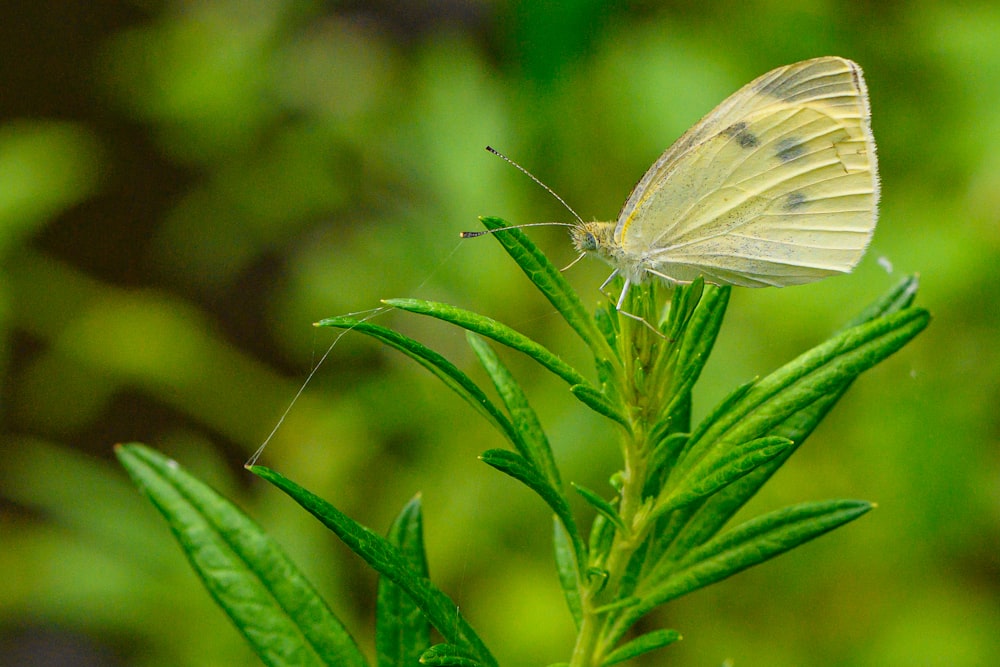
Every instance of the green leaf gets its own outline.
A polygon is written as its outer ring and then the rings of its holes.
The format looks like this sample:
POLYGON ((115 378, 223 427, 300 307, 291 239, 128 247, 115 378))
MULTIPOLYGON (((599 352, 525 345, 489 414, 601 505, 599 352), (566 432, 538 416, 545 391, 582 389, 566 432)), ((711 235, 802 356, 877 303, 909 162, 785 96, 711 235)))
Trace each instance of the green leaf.
MULTIPOLYGON (((655 479, 659 476, 661 471, 674 461, 677 455, 685 446, 691 434, 678 432, 670 434, 657 443, 650 458, 649 466, 651 479, 655 479)), ((647 489, 647 493, 652 493, 653 489, 647 489)))
POLYGON ((570 326, 588 346, 596 358, 610 359, 613 355, 607 342, 597 328, 594 320, 583 306, 578 296, 560 272, 520 229, 503 229, 509 225, 501 219, 493 217, 481 217, 480 221, 489 230, 503 230, 492 234, 500 243, 527 276, 558 311, 570 326))
POLYGON ((561 488, 561 478, 550 445, 535 411, 531 407, 522 389, 496 354, 481 337, 469 332, 466 338, 484 368, 489 375, 509 414, 513 425, 519 432, 520 453, 545 477, 553 488, 557 489, 561 488))
POLYGON ((167 521, 189 561, 214 599, 231 619, 264 663, 271 666, 298 665, 337 665, 360 666, 368 664, 352 638, 311 585, 280 548, 259 526, 232 504, 163 455, 140 444, 116 446, 116 455, 136 485, 153 503, 167 521))
POLYGON ((657 500, 650 516, 656 517, 699 500, 716 492, 794 447, 794 443, 789 439, 777 436, 766 436, 733 447, 714 457, 705 459, 678 482, 677 486, 657 500))
POLYGON ((450 644, 438 644, 425 651, 419 658, 419 664, 437 667, 482 667, 482 663, 463 652, 460 648, 450 644))
POLYGON ((844 331, 792 361, 760 381, 724 414, 708 427, 699 431, 699 437, 693 436, 674 473, 684 473, 712 448, 729 446, 735 442, 744 442, 763 436, 797 412, 825 396, 843 389, 844 384, 898 350, 927 326, 930 315, 923 309, 909 308, 844 331))
POLYGON ((910 307, 914 302, 919 286, 919 280, 917 276, 907 276, 881 297, 866 308, 843 327, 847 329, 865 323, 887 314, 900 311, 910 307))
POLYGON ((390 329, 348 317, 335 317, 322 320, 316 326, 347 329, 368 335, 403 353, 427 369, 481 414, 503 434, 517 448, 524 446, 519 441, 520 435, 503 413, 490 401, 486 395, 469 377, 441 355, 418 342, 390 329))
POLYGON ((617 352, 617 338, 620 332, 620 324, 617 311, 613 302, 596 308, 594 315, 595 324, 610 349, 617 352))
POLYGON ((705 287, 704 280, 699 277, 689 285, 679 285, 674 288, 671 297, 671 303, 669 309, 669 315, 664 332, 669 340, 676 341, 685 329, 691 316, 702 297, 705 287))
POLYGON ((458 646, 485 666, 496 667, 496 662, 483 642, 458 611, 459 606, 423 576, 411 568, 406 556, 384 538, 351 519, 327 502, 272 470, 262 466, 250 466, 249 470, 282 490, 334 532, 347 546, 378 572, 404 590, 424 613, 434 627, 447 641, 458 646))
POLYGON ((602 663, 602 667, 609 667, 624 661, 664 647, 683 638, 677 630, 661 629, 640 636, 608 654, 602 663))
POLYGON ((574 489, 598 512, 613 522, 616 527, 620 530, 625 531, 626 527, 614 506, 596 493, 585 487, 576 483, 571 483, 574 489))
POLYGON ((571 539, 559 518, 554 516, 553 527, 553 540, 558 576, 567 604, 577 629, 580 629, 583 617, 583 613, 580 592, 581 583, 580 576, 581 569, 577 560, 571 539))
POLYGON ((727 395, 723 399, 702 421, 694 432, 691 433, 689 439, 701 439, 707 429, 733 410, 734 406, 738 404, 755 385, 759 378, 755 378, 740 385, 733 390, 727 395))
POLYGON ((588 383, 586 378, 556 355, 540 344, 504 324, 490 318, 446 304, 414 299, 384 299, 382 303, 399 309, 440 319, 481 335, 526 354, 544 367, 571 385, 588 383))
POLYGON ((609 418, 621 425, 627 432, 631 433, 631 426, 625 415, 620 412, 616 406, 611 403, 604 394, 589 385, 574 385, 569 389, 579 400, 599 414, 609 418))
POLYGON ((492 449, 483 453, 479 458, 485 463, 523 483, 540 496, 562 522, 570 536, 578 562, 585 562, 586 551, 566 497, 546 480, 530 462, 518 453, 500 449, 492 449))
MULTIPOLYGON (((430 645, 430 627, 424 614, 405 591, 386 577, 380 577, 376 605, 376 650, 379 667, 413 667, 430 645)), ((420 495, 409 501, 391 527, 386 540, 400 552, 413 573, 428 578, 428 569, 424 546, 420 495)))
POLYGON ((599 565, 603 564, 609 552, 616 534, 616 528, 614 522, 610 520, 601 512, 595 515, 588 538, 588 542, 589 552, 591 556, 591 564, 599 565))
POLYGON ((839 500, 798 504, 751 520, 713 539, 686 555, 679 564, 666 564, 655 569, 636 593, 642 599, 637 605, 627 608, 614 624, 614 629, 607 635, 617 641, 640 618, 659 605, 693 591, 707 586, 748 568, 759 564, 845 524, 867 513, 873 506, 868 502, 851 500, 839 500))
MULTIPOLYGON (((674 526, 678 529, 683 528, 670 550, 677 557, 714 536, 733 515, 748 501, 807 438, 848 389, 853 380, 848 380, 801 410, 797 411, 771 430, 770 434, 787 438, 795 443, 794 447, 735 482, 707 500, 701 508, 692 508, 687 521, 675 521, 674 526)), ((910 307, 915 297, 918 279, 909 276, 866 309, 847 326, 844 331, 889 314, 899 312, 910 307)), ((750 382, 735 390, 703 423, 702 432, 742 399, 756 382, 750 382)), ((662 541, 669 544, 673 538, 667 533, 662 541)))
POLYGON ((707 285, 691 314, 684 330, 684 336, 678 352, 678 368, 683 369, 690 367, 696 370, 694 378, 696 380, 714 346, 728 306, 731 288, 707 285))
MULTIPOLYGON (((674 378, 668 390, 672 398, 662 412, 651 430, 650 439, 655 442, 677 429, 687 430, 687 426, 678 424, 678 411, 689 406, 690 394, 706 363, 719 333, 727 307, 731 289, 727 287, 705 286, 701 296, 689 314, 682 316, 687 328, 678 331, 671 318, 672 331, 671 340, 675 340, 683 333, 681 340, 671 348, 671 353, 675 356, 672 374, 674 378)), ((690 307, 683 301, 672 306, 681 309, 690 307)))
POLYGON ((647 540, 640 545, 632 555, 618 584, 618 589, 615 594, 616 601, 620 601, 633 598, 634 591, 640 580, 643 569, 646 563, 648 550, 651 542, 647 540))

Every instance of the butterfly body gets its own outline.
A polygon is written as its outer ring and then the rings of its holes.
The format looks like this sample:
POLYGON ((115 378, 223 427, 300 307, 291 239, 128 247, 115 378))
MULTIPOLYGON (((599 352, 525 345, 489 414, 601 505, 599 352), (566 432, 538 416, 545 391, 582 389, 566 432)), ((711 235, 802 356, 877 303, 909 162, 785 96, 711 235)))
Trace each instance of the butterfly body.
POLYGON ((648 169, 624 204, 616 222, 582 222, 571 230, 573 243, 580 252, 596 255, 611 265, 625 280, 619 309, 629 286, 656 276, 670 282, 689 282, 700 276, 712 283, 752 287, 796 285, 851 271, 865 252, 876 224, 879 191, 874 140, 871 133, 867 91, 859 66, 839 57, 824 57, 789 65, 763 75, 733 94, 681 137, 648 169))

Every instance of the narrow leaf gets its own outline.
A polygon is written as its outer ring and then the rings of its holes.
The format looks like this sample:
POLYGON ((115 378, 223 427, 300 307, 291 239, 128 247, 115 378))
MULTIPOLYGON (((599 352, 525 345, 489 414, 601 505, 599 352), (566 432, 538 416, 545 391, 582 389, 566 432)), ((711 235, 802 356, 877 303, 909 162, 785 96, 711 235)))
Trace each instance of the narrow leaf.
MULTIPOLYGON (((424 614, 405 591, 386 577, 380 577, 376 605, 376 647, 378 667, 412 667, 430 646, 430 626, 424 614)), ((420 577, 429 577, 423 538, 421 503, 419 494, 406 505, 391 527, 387 537, 388 542, 399 550, 411 570, 420 577)))
MULTIPOLYGON (((676 540, 667 534, 664 543, 673 545, 669 551, 679 557, 717 534, 723 526, 766 482, 807 438, 834 406, 851 385, 852 380, 847 380, 814 402, 791 415, 771 430, 770 434, 787 438, 795 443, 794 447, 735 482, 707 500, 701 508, 693 508, 687 521, 676 540)), ((910 307, 915 297, 918 280, 909 276, 868 307, 841 331, 850 329, 889 314, 899 312, 910 307)), ((736 390, 702 423, 701 433, 692 434, 692 438, 700 437, 705 430, 742 398, 755 383, 750 382, 736 390)), ((685 522, 675 522, 675 527, 681 527, 685 522)))
MULTIPOLYGON (((651 455, 649 464, 650 472, 649 474, 651 479, 658 478, 663 469, 673 462, 679 452, 685 445, 691 434, 678 432, 667 436, 657 443, 651 455)), ((647 493, 652 493, 653 489, 647 489, 647 493)))
POLYGON ((887 314, 900 311, 910 307, 914 302, 919 286, 919 280, 917 276, 907 276, 881 297, 867 307, 853 319, 842 328, 849 329, 887 314))
POLYGON ((632 598, 635 590, 639 582, 642 571, 647 560, 647 555, 650 545, 650 541, 646 539, 632 555, 619 582, 615 600, 619 601, 632 598))
POLYGON ((476 633, 458 611, 457 604, 419 573, 412 570, 405 556, 384 538, 353 520, 322 499, 272 470, 262 466, 250 466, 249 470, 278 487, 328 527, 352 550, 378 572, 400 587, 423 611, 434 627, 447 641, 460 647, 485 666, 495 667, 496 661, 476 633))
POLYGON ((489 230, 501 229, 493 234, 526 275, 559 312, 570 326, 588 346, 597 358, 612 358, 612 352, 605 339, 598 331, 594 321, 582 304, 578 296, 560 272, 524 233, 516 229, 503 229, 508 226, 505 221, 494 217, 481 217, 481 223, 489 230))
POLYGON ((758 377, 741 384, 728 394, 723 399, 700 423, 695 431, 691 433, 690 440, 696 441, 701 440, 707 430, 725 415, 731 412, 734 408, 747 394, 757 383, 758 377))
POLYGON ((631 432, 631 426, 627 418, 602 393, 594 388, 590 385, 574 385, 569 389, 578 399, 597 413, 609 418, 625 428, 627 432, 631 432))
POLYGON ((657 567, 637 593, 642 602, 629 608, 617 619, 609 636, 616 641, 639 619, 657 606, 695 590, 702 588, 776 556, 860 517, 872 508, 871 503, 849 500, 805 503, 789 507, 751 520, 715 538, 692 552, 675 567, 657 567))
POLYGON ((927 326, 929 314, 924 309, 908 308, 845 331, 797 358, 757 383, 733 408, 705 430, 697 442, 690 443, 678 467, 679 473, 688 469, 711 448, 725 446, 729 443, 747 441, 762 436, 800 410, 826 395, 841 389, 844 384, 898 350, 927 326))
POLYGON ((556 489, 561 487, 560 475, 548 440, 537 416, 520 386, 493 350, 481 337, 469 332, 466 338, 484 368, 489 375, 509 414, 513 425, 519 432, 520 453, 546 478, 551 486, 556 489))
POLYGON ((441 355, 416 341, 390 329, 348 317, 335 317, 320 321, 315 326, 332 327, 353 330, 370 336, 403 353, 427 369, 474 408, 499 430, 515 447, 520 447, 519 434, 507 418, 488 398, 485 394, 469 377, 441 355))
POLYGON ((603 564, 609 552, 616 534, 616 528, 614 522, 609 519, 602 513, 598 513, 594 517, 588 539, 589 552, 591 556, 591 564, 603 564))
POLYGON ((482 663, 463 652, 460 648, 450 644, 438 644, 430 648, 419 657, 419 664, 435 667, 482 667, 482 663))
POLYGON ((485 316, 442 303, 411 299, 386 299, 381 302, 390 306, 411 312, 430 316, 451 323, 488 338, 526 354, 547 369, 571 385, 580 384, 588 384, 586 378, 556 355, 540 344, 504 324, 485 316))
POLYGON ((683 368, 693 365, 699 369, 694 378, 696 378, 707 359, 716 341, 728 304, 731 291, 730 287, 708 286, 704 287, 703 293, 690 316, 684 331, 684 336, 679 352, 678 367, 683 368))
POLYGON ((676 487, 655 503, 651 516, 656 517, 699 500, 714 493, 789 450, 795 445, 792 441, 778 436, 766 436, 731 448, 715 458, 704 460, 679 481, 676 487))
POLYGON ((273 666, 298 665, 344 665, 360 667, 367 664, 355 642, 311 585, 280 548, 258 525, 227 500, 187 473, 173 461, 153 450, 138 444, 116 446, 116 455, 138 488, 150 499, 166 520, 188 559, 209 592, 265 664, 273 666))
POLYGON ((518 453, 500 449, 492 449, 483 453, 479 458, 485 463, 523 483, 540 496, 562 522, 567 531, 574 546, 574 551, 579 562, 584 562, 586 553, 584 544, 565 496, 545 479, 530 462, 518 453))
POLYGON ((704 280, 700 277, 688 285, 677 285, 672 292, 668 319, 664 332, 669 340, 677 340, 686 327, 693 312, 704 294, 705 286, 704 280))
POLYGON ((614 665, 664 647, 683 638, 677 630, 661 629, 640 636, 608 654, 602 663, 603 667, 614 665))
POLYGON ((592 507, 611 521, 622 531, 626 530, 625 525, 614 506, 596 493, 585 487, 575 483, 571 483, 573 487, 592 507))
POLYGON ((560 584, 570 612, 577 630, 582 626, 583 612, 580 594, 581 581, 580 576, 581 569, 579 566, 571 539, 559 518, 554 516, 553 527, 553 539, 556 565, 560 584))

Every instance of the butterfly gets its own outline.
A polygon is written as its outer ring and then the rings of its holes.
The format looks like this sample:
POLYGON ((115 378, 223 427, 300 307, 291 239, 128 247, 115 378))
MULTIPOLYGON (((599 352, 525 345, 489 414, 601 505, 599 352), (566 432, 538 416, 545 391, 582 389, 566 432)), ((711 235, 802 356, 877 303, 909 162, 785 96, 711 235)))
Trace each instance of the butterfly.
POLYGON ((852 270, 864 254, 876 226, 879 189, 875 143, 870 126, 870 106, 862 70, 855 62, 839 57, 821 57, 781 67, 760 76, 729 97, 671 145, 637 183, 614 222, 581 222, 571 226, 572 243, 581 254, 596 255, 615 269, 602 288, 620 274, 625 282, 616 306, 620 311, 630 286, 657 277, 671 283, 688 283, 701 276, 709 283, 750 287, 798 285, 852 270))

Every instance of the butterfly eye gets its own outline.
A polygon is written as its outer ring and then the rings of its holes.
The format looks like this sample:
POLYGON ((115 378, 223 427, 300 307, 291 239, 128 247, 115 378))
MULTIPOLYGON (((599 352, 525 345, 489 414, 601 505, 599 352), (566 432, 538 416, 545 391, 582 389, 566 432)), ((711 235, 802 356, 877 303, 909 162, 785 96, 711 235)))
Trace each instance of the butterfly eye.
POLYGON ((590 232, 586 232, 583 237, 579 248, 584 251, 596 251, 598 247, 598 242, 596 236, 590 232))

